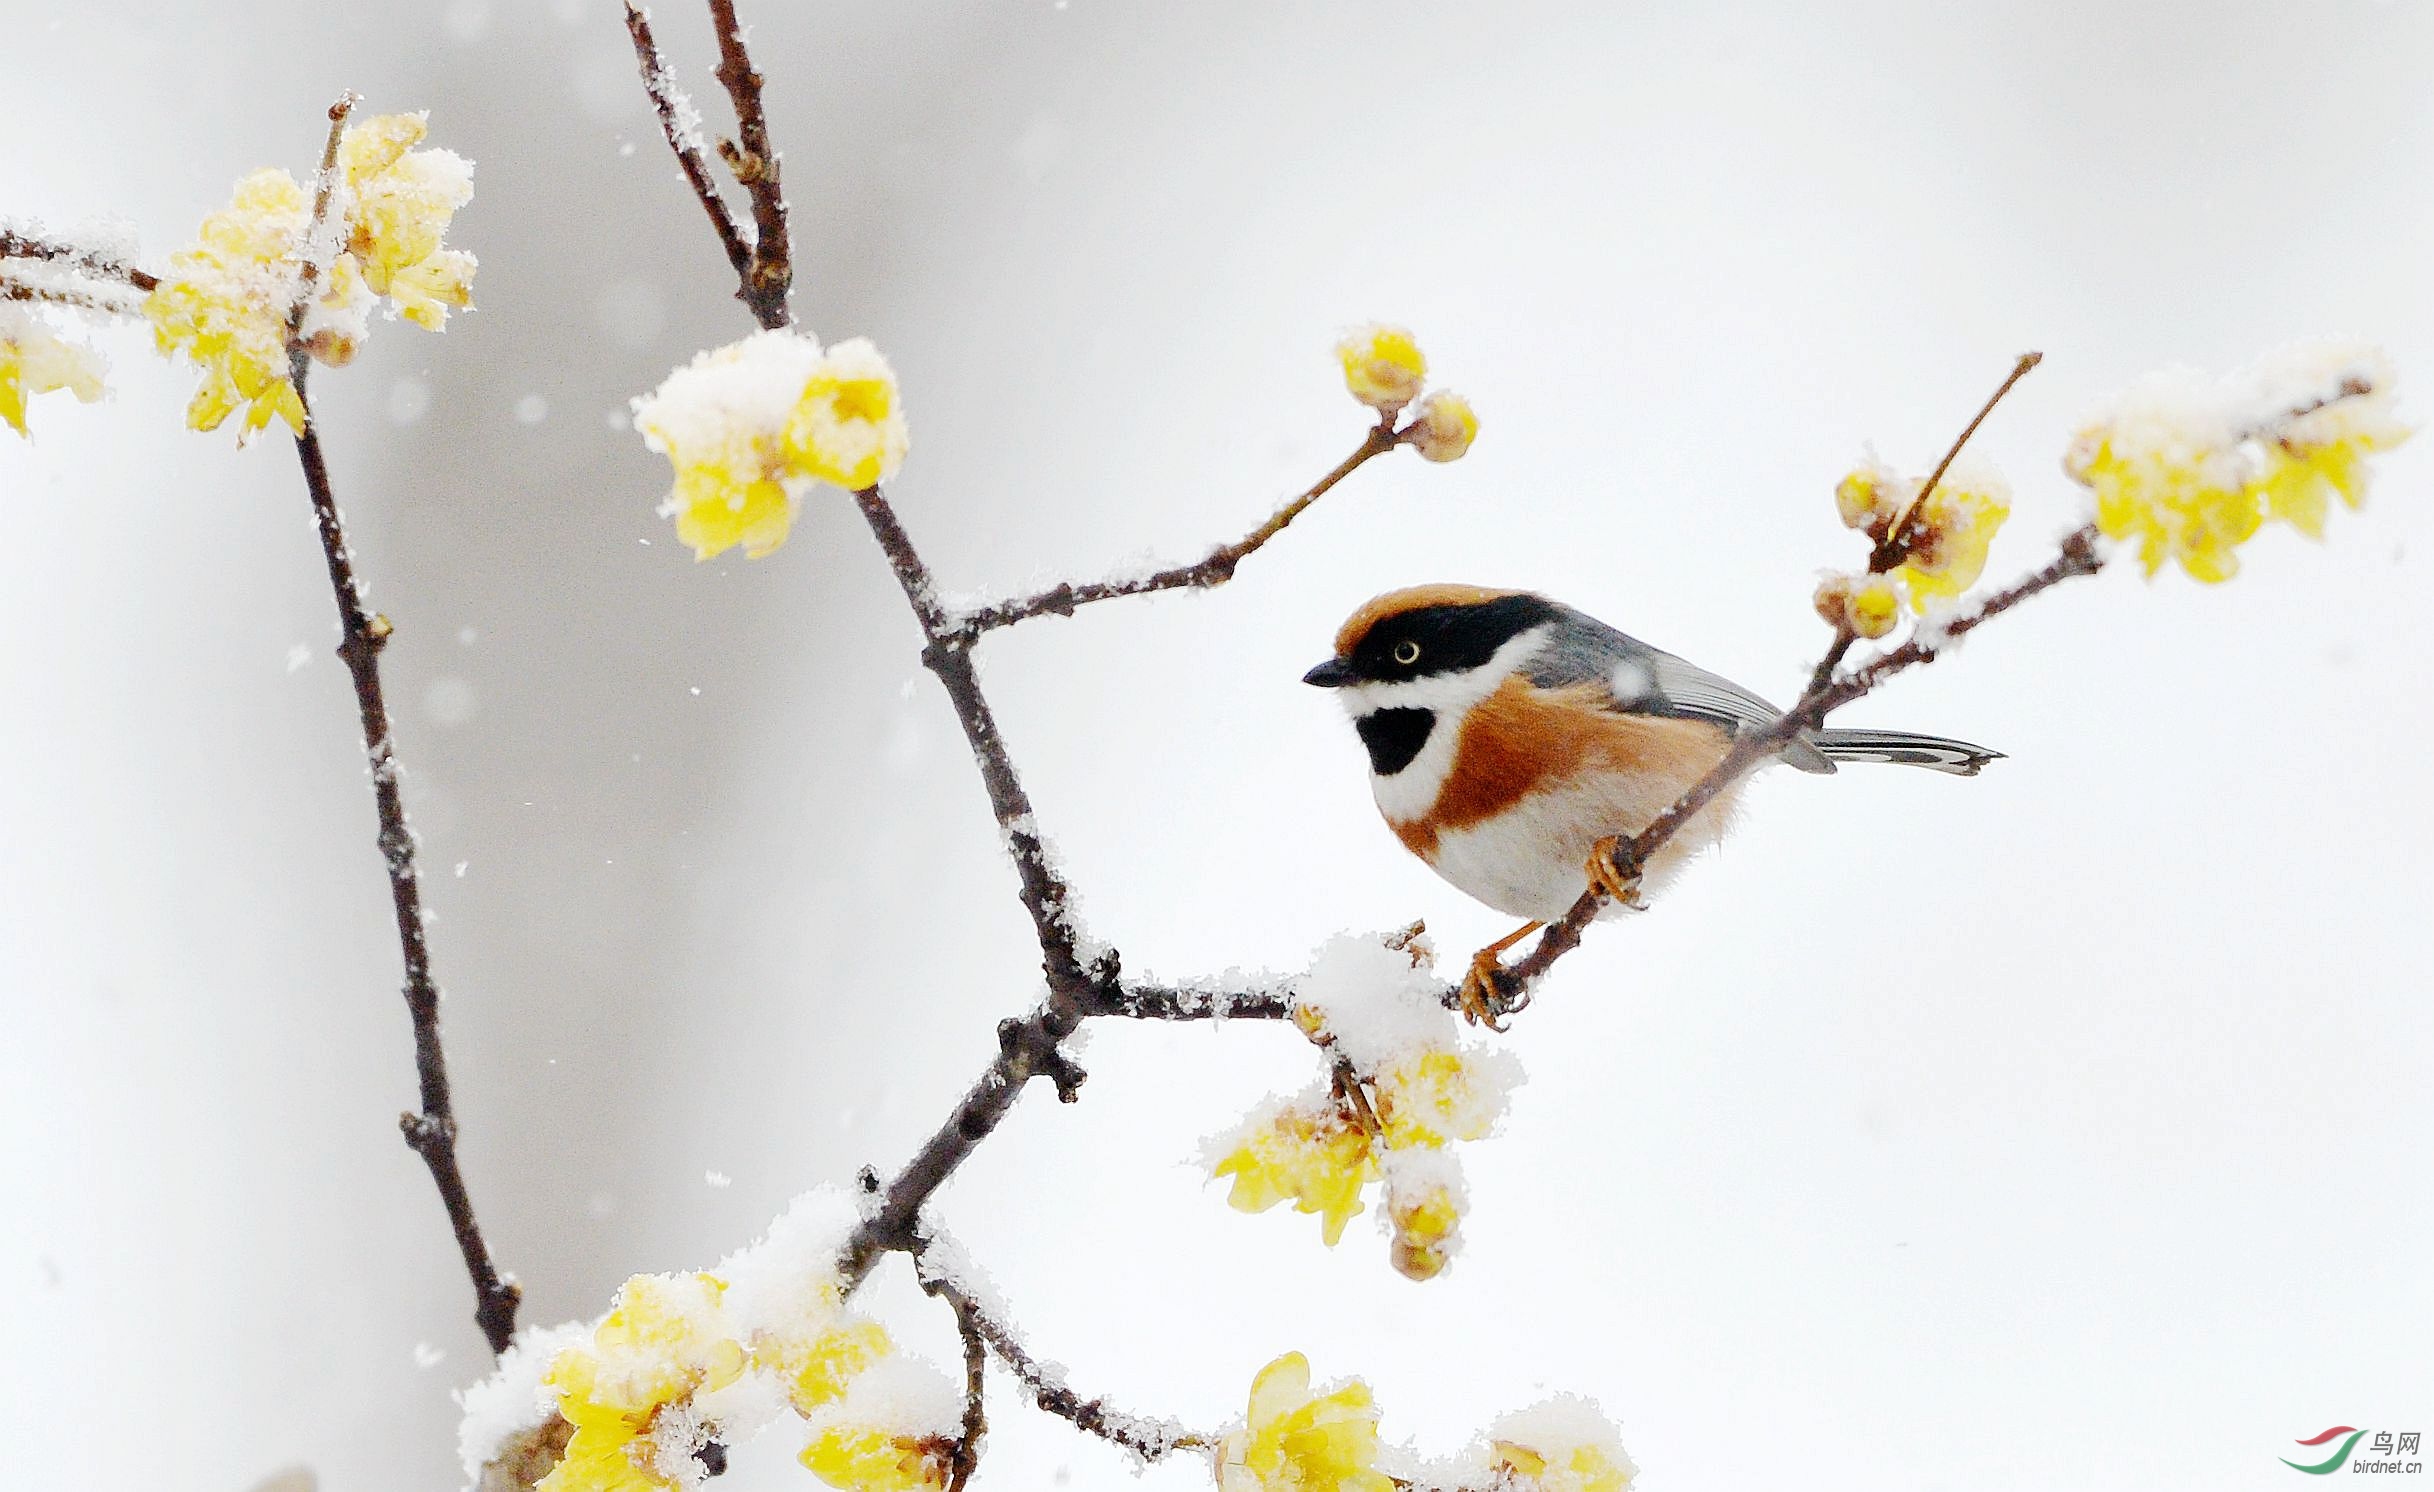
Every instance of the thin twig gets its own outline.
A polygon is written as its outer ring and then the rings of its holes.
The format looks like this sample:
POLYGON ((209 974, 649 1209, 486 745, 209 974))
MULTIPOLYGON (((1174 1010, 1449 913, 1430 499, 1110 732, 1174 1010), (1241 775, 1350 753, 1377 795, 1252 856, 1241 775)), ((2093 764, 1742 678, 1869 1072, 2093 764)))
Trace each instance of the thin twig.
POLYGON ((1284 1019, 1292 1013, 1291 991, 1280 988, 1228 991, 1125 983, 1119 986, 1095 989, 1084 997, 1085 1015, 1175 1022, 1284 1019))
POLYGON ((699 119, 690 102, 675 83, 671 69, 653 36, 648 11, 628 0, 625 18, 646 88, 668 144, 677 159, 682 174, 711 221, 711 226, 739 281, 738 298, 750 302, 743 288, 751 283, 754 253, 716 186, 695 130, 699 119))
POLYGON ((1975 432, 2012 388, 2042 361, 2042 353, 2032 350, 2018 356, 2015 366, 1958 434, 1911 502, 1889 527, 1887 534, 1871 557, 1870 570, 1880 573, 1900 564, 1905 555, 1908 528, 1975 432))
POLYGON ((0 279, 0 301, 56 305, 104 315, 131 315, 135 307, 124 298, 128 292, 123 286, 111 294, 78 288, 27 284, 0 279))
POLYGON ((978 1464, 987 1429, 985 1402, 987 1344, 981 1328, 979 1307, 969 1295, 940 1277, 922 1276, 924 1290, 946 1299, 957 1321, 965 1373, 965 1405, 961 1429, 951 1454, 947 1492, 962 1492, 978 1464))
POLYGON ((1364 463, 1396 447, 1400 438, 1387 415, 1371 428, 1354 451, 1313 485, 1278 508, 1268 520, 1236 542, 1218 546, 1200 560, 1131 579, 1078 584, 1066 582, 1031 596, 1004 601, 965 613, 955 619, 954 632, 965 640, 1042 615, 1070 616, 1076 608, 1101 601, 1174 589, 1216 587, 1230 580, 1241 562, 1279 535, 1293 520, 1364 463))
POLYGON ((346 123, 360 97, 349 89, 328 110, 329 128, 316 178, 313 205, 307 229, 299 248, 301 262, 296 291, 288 310, 285 325, 285 344, 299 400, 309 354, 301 331, 334 244, 326 239, 338 178, 337 160, 346 123))
POLYGON ((78 272, 123 283, 138 291, 148 292, 158 287, 158 277, 104 252, 69 244, 58 243, 0 229, 0 259, 15 258, 65 263, 78 272))
MULTIPOLYGON (((405 1142, 423 1159, 443 1202, 476 1297, 475 1319, 494 1353, 503 1353, 512 1340, 521 1290, 497 1270, 478 1224, 456 1154, 457 1127, 440 1028, 439 993, 432 972, 417 866, 416 841, 407 820, 378 658, 393 630, 387 618, 366 610, 309 400, 306 378, 311 364, 299 333, 320 268, 309 250, 287 325, 291 376, 306 417, 296 442, 341 626, 340 658, 346 663, 357 701, 379 826, 377 842, 386 866, 404 969, 403 992, 413 1027, 420 1108, 399 1118, 405 1142)), ((356 97, 350 93, 335 104, 308 244, 321 235, 332 198, 337 144, 356 97)))
POLYGON ((990 1349, 1027 1389, 1036 1407, 1075 1425, 1078 1429, 1121 1446, 1148 1461, 1158 1460, 1178 1450, 1208 1448, 1215 1439, 1200 1433, 1158 1427, 1108 1406, 1105 1400, 1080 1396, 1044 1367, 1023 1345, 1008 1323, 993 1319, 962 1284, 924 1260, 918 1260, 924 1288, 947 1299, 956 1311, 959 1325, 968 1322, 990 1349))
POLYGON ((1077 1001, 1085 987, 1108 976, 1085 970, 1068 913, 1069 889, 1050 862, 1027 797, 979 681, 968 641, 959 634, 936 601, 933 578, 879 488, 856 491, 855 499, 888 561, 924 634, 923 661, 947 692, 983 781, 995 818, 1019 876, 1021 898, 1032 919, 1040 943, 1051 1001, 1078 1012, 1077 1001))
POLYGON ((728 94, 738 119, 738 142, 720 141, 720 154, 748 193, 753 206, 756 233, 750 265, 744 273, 740 294, 762 325, 771 329, 788 324, 792 273, 788 212, 780 177, 780 161, 770 142, 763 99, 764 79, 752 64, 732 0, 707 0, 722 57, 714 74, 728 94))
MULTIPOLYGON (((2104 563, 2092 524, 2066 535, 2053 562, 1942 625, 1941 637, 1932 642, 1918 635, 1823 686, 1805 692, 1795 706, 1766 727, 1738 737, 1725 758, 1648 827, 1617 850, 1614 863, 1627 876, 1647 864, 1651 855, 1715 798, 1805 730, 1817 729, 1829 713, 1870 693, 1892 675, 1932 660, 1943 646, 2067 579, 2097 573, 2104 563)), ((1549 924, 1527 955, 1500 972, 1499 988, 1510 993, 1524 990, 1578 943, 1607 900, 1603 891, 1592 886, 1559 919, 1549 924)))

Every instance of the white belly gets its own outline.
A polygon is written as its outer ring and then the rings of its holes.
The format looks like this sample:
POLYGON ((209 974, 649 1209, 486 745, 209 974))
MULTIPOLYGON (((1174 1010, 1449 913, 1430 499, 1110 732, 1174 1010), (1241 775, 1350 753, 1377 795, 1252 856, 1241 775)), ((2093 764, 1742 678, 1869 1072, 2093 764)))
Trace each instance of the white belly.
MULTIPOLYGON (((1561 917, 1587 888, 1586 863, 1597 841, 1609 835, 1637 833, 1679 798, 1680 784, 1608 777, 1564 784, 1530 794, 1505 812, 1469 827, 1441 832, 1428 862, 1445 880, 1484 904, 1522 919, 1548 921, 1561 917)), ((1739 785, 1709 804, 1655 853, 1643 885, 1651 895, 1666 885, 1692 855, 1718 841, 1729 825, 1739 785)))

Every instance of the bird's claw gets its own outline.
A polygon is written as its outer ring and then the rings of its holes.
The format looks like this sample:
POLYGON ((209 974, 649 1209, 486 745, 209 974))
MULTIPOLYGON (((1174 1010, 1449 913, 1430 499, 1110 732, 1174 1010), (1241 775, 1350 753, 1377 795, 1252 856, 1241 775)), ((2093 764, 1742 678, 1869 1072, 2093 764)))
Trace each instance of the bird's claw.
POLYGON ((1507 1029, 1498 1015, 1508 1008, 1501 986, 1503 972, 1496 948, 1490 947, 1474 955, 1458 994, 1459 1009, 1466 1020, 1500 1034, 1507 1029))
POLYGON ((1586 874, 1590 886, 1622 906, 1635 908, 1642 905, 1641 874, 1635 863, 1627 872, 1617 865, 1618 856, 1626 847, 1621 836, 1609 835, 1596 842, 1586 863, 1586 874))

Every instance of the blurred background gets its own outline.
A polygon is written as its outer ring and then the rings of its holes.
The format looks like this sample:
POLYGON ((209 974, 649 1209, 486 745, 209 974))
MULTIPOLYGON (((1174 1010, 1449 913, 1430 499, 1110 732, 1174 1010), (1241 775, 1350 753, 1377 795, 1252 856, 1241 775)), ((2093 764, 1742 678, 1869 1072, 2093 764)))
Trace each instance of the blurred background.
MULTIPOLYGON (((1145 972, 1297 968, 1328 934, 1425 918, 1449 952, 1503 932, 1384 833, 1335 702, 1294 682, 1359 599, 1433 578, 1542 588, 1780 699, 1824 640, 1806 600, 1818 569, 1855 559, 1829 490, 1863 445, 1922 470, 2025 347, 2048 356, 1980 436, 2020 499, 1989 578, 2032 567, 2080 509, 2056 458, 2095 401, 2161 363, 2226 367, 2303 334, 2379 339, 2404 371, 2404 410, 2434 411, 2434 12, 2415 4, 1647 5, 920 3, 745 6, 795 206, 802 319, 822 336, 872 335, 900 370, 915 429, 898 505, 947 587, 992 595, 1234 538, 1360 438, 1327 349, 1348 322, 1402 320, 1486 421, 1469 460, 1373 464, 1219 592, 1113 605, 990 640, 985 679, 1093 925, 1145 972)), ((1530 1072, 1502 1138, 1470 1149, 1469 1252, 1427 1287, 1395 1277, 1366 1221, 1330 1254, 1308 1217, 1234 1214, 1194 1165, 1199 1142, 1313 1067, 1281 1029, 1093 1029, 1078 1107, 1033 1094, 936 1206, 1081 1389, 1206 1426, 1238 1412, 1252 1372, 1287 1348, 1377 1387, 1389 1433, 1436 1453, 1551 1388, 1599 1398, 1655 1488, 2265 1488, 2326 1424, 2434 1431, 2434 1018, 2427 1002, 2434 441, 2419 440, 2321 546, 2275 531, 2224 588, 2118 573, 2062 591, 1849 715, 1990 742, 2011 757, 1975 782, 1871 770, 1763 782, 1739 835, 1647 918, 1597 933, 1508 1037, 1530 1072)), ((343 86, 479 162, 454 239, 482 256, 478 306, 440 338, 392 325, 316 389, 371 598, 400 628, 385 663, 432 904, 467 1169, 488 1234, 539 1323, 595 1314, 628 1273, 702 1266, 752 1237, 794 1192, 909 1155, 1034 996, 1033 954, 977 783, 890 579, 844 500, 816 494, 781 554, 696 565, 653 512, 668 471, 623 425, 626 398, 750 324, 652 125, 616 8, 599 0, 343 7, 1 4, 1 214, 67 230, 127 218, 156 267, 254 166, 307 170, 343 86)), ((0 462, 0 1417, 24 1485, 242 1490, 291 1465, 338 1492, 456 1486, 451 1393, 487 1367, 438 1202, 395 1130, 413 1069, 351 700, 292 451, 182 431, 190 378, 120 330, 107 406, 44 399, 0 462)), ((1124 1458, 1018 1405, 1001 1380, 982 1486, 1129 1485, 1124 1458)), ((665 2, 658 29, 717 129, 707 18, 665 2)), ((949 1360, 951 1329, 891 1268, 876 1298, 904 1337, 949 1360)), ((807 1487, 782 1433, 741 1455, 728 1486, 807 1487)))

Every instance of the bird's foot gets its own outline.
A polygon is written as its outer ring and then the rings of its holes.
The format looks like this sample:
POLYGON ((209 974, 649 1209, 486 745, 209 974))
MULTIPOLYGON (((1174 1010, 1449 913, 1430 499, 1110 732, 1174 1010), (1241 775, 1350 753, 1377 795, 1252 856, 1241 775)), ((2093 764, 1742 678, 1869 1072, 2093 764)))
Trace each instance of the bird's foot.
POLYGON ((1635 908, 1642 905, 1641 872, 1635 862, 1627 871, 1616 862, 1627 850, 1627 842, 1620 836, 1610 835, 1596 841, 1585 866, 1588 883, 1621 906, 1635 908))
POLYGON ((1474 954, 1458 994, 1458 1006, 1465 1019, 1500 1033, 1506 1029, 1500 1018, 1515 1007, 1503 987, 1505 974, 1500 961, 1501 954, 1544 925, 1541 921, 1531 921, 1510 934, 1474 954))

